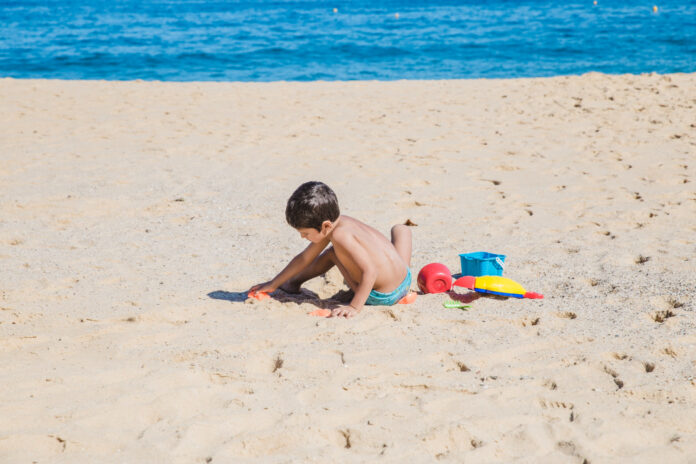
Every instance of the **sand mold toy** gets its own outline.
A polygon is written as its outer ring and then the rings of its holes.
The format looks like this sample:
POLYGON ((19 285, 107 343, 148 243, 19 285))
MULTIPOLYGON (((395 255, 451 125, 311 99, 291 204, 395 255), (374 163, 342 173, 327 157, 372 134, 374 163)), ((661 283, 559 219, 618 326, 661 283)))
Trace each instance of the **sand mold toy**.
POLYGON ((262 300, 270 298, 269 294, 265 292, 260 292, 252 291, 248 293, 248 297, 251 298, 261 301, 262 300))
POLYGON ((320 317, 328 317, 331 315, 331 311, 328 309, 318 309, 309 313, 309 315, 320 317))
POLYGON ((397 304, 411 304, 415 302, 417 298, 417 293, 415 292, 410 291, 409 293, 400 300, 399 300, 397 304))

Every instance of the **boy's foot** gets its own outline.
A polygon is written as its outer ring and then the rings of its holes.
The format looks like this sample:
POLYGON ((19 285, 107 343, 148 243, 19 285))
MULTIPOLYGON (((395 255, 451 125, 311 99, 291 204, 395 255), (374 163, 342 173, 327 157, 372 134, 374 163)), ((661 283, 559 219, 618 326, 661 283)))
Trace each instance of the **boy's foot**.
POLYGON ((287 293, 293 294, 297 294, 301 292, 301 286, 290 280, 284 284, 279 287, 279 288, 287 293))

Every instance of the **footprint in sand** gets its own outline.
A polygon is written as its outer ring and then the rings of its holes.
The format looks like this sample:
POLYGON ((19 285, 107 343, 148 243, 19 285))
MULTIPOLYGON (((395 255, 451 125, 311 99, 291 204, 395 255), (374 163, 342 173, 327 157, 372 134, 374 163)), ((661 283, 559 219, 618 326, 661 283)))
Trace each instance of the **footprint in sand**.
POLYGON ((671 347, 666 347, 661 350, 661 354, 662 353, 669 356, 673 358, 677 358, 678 356, 677 352, 671 347))
POLYGON ((555 390, 558 388, 556 382, 550 379, 548 379, 544 381, 542 385, 547 388, 551 390, 555 390))
POLYGON ((574 409, 574 403, 569 402, 550 400, 539 399, 540 406, 544 409, 570 409, 570 410, 574 409))
POLYGON ((457 361, 456 363, 458 368, 460 372, 469 372, 470 370, 470 368, 465 364, 463 362, 457 361))
POLYGON ((603 370, 613 378, 614 382, 618 388, 619 389, 623 388, 624 384, 624 382, 618 377, 618 373, 609 367, 605 365, 603 370))
POLYGON ((278 370, 282 368, 284 364, 284 360, 282 359, 281 354, 277 354, 273 361, 273 366, 272 373, 276 373, 278 370))
POLYGON ((532 326, 536 326, 540 323, 540 319, 539 317, 535 317, 529 318, 526 317, 519 320, 519 322, 522 327, 532 326))
POLYGON ((575 457, 583 464, 589 464, 589 461, 585 458, 579 453, 577 445, 571 441, 559 441, 556 445, 560 451, 567 455, 575 457))
POLYGON ((667 319, 675 316, 676 314, 670 310, 660 310, 662 311, 657 311, 653 313, 651 313, 650 318, 657 323, 664 323, 667 319))

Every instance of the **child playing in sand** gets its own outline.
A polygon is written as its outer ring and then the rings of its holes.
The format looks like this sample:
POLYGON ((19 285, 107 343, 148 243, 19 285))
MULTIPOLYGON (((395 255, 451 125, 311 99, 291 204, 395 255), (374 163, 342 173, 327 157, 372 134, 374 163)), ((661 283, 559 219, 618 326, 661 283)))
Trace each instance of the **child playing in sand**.
POLYGON ((249 291, 272 292, 279 288, 288 292, 297 293, 304 282, 326 272, 335 265, 340 271, 354 295, 349 305, 333 309, 331 316, 351 317, 359 313, 364 305, 392 305, 408 294, 411 282, 410 264, 412 243, 410 230, 404 225, 394 225, 391 230, 391 242, 377 230, 353 218, 340 214, 337 198, 331 188, 320 182, 307 182, 298 187, 288 200, 286 210, 286 221, 310 242, 306 249, 292 259, 284 269, 270 281, 253 286, 249 291))

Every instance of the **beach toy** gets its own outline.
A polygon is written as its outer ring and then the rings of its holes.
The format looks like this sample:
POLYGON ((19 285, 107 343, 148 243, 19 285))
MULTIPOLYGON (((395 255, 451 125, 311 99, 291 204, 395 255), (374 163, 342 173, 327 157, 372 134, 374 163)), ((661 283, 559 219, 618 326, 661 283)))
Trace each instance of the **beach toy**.
POLYGON ((494 275, 499 276, 503 275, 505 255, 480 251, 472 253, 459 254, 461 263, 461 275, 468 276, 477 276, 494 275))
POLYGON ((410 304, 415 302, 418 295, 414 292, 409 292, 409 293, 400 300, 399 300, 397 304, 410 304))
POLYGON ((270 294, 269 296, 268 293, 264 292, 259 292, 253 291, 248 293, 248 298, 253 298, 260 301, 266 299, 270 298, 270 294))
POLYGON ((466 305, 461 302, 453 300, 448 300, 443 303, 444 308, 451 308, 467 310, 470 308, 470 305, 466 305))
POLYGON ((459 286, 473 290, 479 293, 486 293, 490 294, 516 298, 542 299, 543 295, 532 292, 527 292, 519 283, 507 278, 499 276, 483 276, 479 277, 471 276, 465 276, 457 279, 452 286, 459 286))
POLYGON ((544 296, 533 292, 528 292, 518 283, 510 279, 500 276, 464 276, 457 279, 453 282, 449 270, 444 264, 438 263, 432 263, 423 267, 418 275, 418 285, 423 293, 441 293, 449 291, 455 286, 459 286, 473 290, 479 293, 485 293, 509 297, 519 298, 540 299, 544 296))
POLYGON ((438 263, 430 263, 422 268, 419 273, 417 280, 418 286, 423 293, 442 293, 450 290, 452 286, 452 278, 449 269, 444 264, 438 263))
POLYGON ((320 317, 328 317, 331 315, 331 311, 327 309, 318 309, 309 313, 309 315, 320 317))

